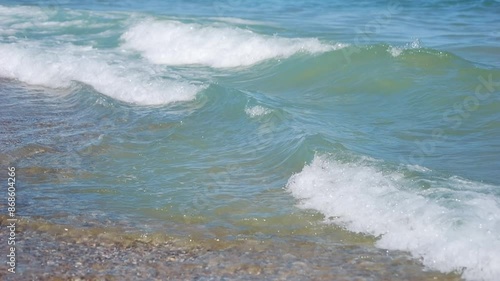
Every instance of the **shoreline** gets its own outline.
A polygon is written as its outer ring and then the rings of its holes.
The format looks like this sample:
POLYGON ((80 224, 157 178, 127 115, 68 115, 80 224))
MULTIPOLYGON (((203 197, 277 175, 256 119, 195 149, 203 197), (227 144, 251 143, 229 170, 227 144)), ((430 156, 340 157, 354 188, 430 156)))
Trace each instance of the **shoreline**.
MULTIPOLYGON (((54 224, 38 219, 19 219, 17 251, 18 265, 15 275, 7 272, 6 263, 2 263, 0 278, 4 280, 24 280, 28 279, 45 280, 199 280, 277 280, 388 280, 396 278, 400 280, 462 280, 457 275, 428 271, 406 253, 389 251, 357 245, 344 245, 324 246, 309 242, 294 240, 283 242, 261 240, 227 241, 181 239, 162 234, 147 235, 138 233, 125 233, 119 229, 102 227, 86 229, 54 224)), ((6 242, 2 237, 0 250, 6 251, 6 242)), ((6 225, 7 221, 5 216, 0 216, 2 227, 6 225)))

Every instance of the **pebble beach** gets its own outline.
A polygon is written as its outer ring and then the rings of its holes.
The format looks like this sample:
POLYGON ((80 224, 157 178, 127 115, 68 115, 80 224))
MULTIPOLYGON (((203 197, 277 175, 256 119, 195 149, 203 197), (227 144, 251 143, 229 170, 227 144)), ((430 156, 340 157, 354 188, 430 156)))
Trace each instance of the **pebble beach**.
MULTIPOLYGON (((196 241, 157 234, 148 235, 133 233, 125 233, 115 228, 96 228, 88 229, 52 224, 39 219, 23 219, 19 221, 17 250, 18 260, 16 274, 7 273, 2 267, 0 276, 2 280, 397 280, 461 280, 458 276, 426 271, 406 254, 398 252, 387 252, 374 248, 370 249, 365 247, 338 245, 336 249, 323 249, 317 245, 295 241, 279 243, 251 240, 226 242, 216 241, 196 241)), ((6 217, 1 217, 2 228, 6 225, 6 217)), ((5 245, 4 241, 0 241, 1 245, 5 245)))

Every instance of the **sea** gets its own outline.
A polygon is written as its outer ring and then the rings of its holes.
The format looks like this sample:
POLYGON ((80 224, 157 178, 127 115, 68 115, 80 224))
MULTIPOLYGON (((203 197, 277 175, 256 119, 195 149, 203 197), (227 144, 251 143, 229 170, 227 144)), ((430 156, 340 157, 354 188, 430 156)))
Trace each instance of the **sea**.
POLYGON ((260 1, 230 0, 143 1, 73 0, 0 0, 0 162, 4 190, 9 166, 17 170, 17 215, 22 217, 43 219, 51 223, 77 227, 114 225, 140 233, 166 233, 185 237, 200 236, 219 242, 249 239, 269 241, 307 241, 326 251, 331 244, 355 245, 405 253, 428 270, 457 274, 467 280, 498 280, 500 276, 500 0, 347 1, 343 0, 260 1))

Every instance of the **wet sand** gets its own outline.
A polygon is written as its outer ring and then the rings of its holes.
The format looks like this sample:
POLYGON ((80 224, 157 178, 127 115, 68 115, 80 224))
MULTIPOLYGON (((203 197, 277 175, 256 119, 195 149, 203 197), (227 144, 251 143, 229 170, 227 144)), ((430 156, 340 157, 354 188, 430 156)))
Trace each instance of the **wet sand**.
MULTIPOLYGON (((199 239, 172 237, 161 233, 146 235, 142 233, 126 233, 118 228, 106 227, 78 228, 50 223, 40 219, 22 219, 17 222, 17 241, 16 245, 17 265, 15 274, 8 273, 5 261, 0 264, 0 280, 461 280, 457 275, 427 271, 404 252, 390 252, 370 247, 340 244, 327 246, 290 239, 285 241, 247 240, 223 241, 211 239, 199 239)), ((6 232, 2 231, 0 242, 1 253, 7 253, 6 232)), ((6 229, 7 217, 0 217, 2 229, 6 229)))

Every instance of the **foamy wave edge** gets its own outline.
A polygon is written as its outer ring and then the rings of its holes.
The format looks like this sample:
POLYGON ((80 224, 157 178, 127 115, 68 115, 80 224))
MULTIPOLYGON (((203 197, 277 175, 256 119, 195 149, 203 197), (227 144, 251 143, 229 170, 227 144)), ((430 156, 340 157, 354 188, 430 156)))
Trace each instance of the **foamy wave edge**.
POLYGON ((346 44, 325 44, 314 38, 286 38, 259 34, 252 31, 235 27, 215 25, 188 24, 176 21, 161 21, 147 20, 131 26, 122 36, 123 48, 137 51, 154 64, 175 65, 201 65, 216 68, 226 68, 250 66, 271 59, 287 58, 301 52, 313 54, 340 49, 347 46, 346 44))
POLYGON ((0 77, 18 80, 27 84, 43 86, 50 88, 69 88, 73 80, 89 85, 99 92, 115 99, 140 105, 158 105, 176 102, 193 100, 198 92, 206 88, 202 85, 195 85, 185 81, 166 79, 159 76, 151 75, 151 71, 145 70, 143 65, 136 65, 125 58, 118 58, 110 54, 104 54, 89 47, 80 47, 70 45, 48 49, 32 43, 28 44, 0 44, 0 77))
POLYGON ((354 232, 364 233, 378 237, 377 246, 386 249, 407 251, 423 262, 425 266, 444 272, 459 272, 468 280, 496 280, 500 274, 500 209, 498 199, 492 195, 474 191, 487 189, 491 187, 478 183, 450 177, 446 182, 433 182, 431 188, 416 190, 408 187, 412 185, 412 180, 397 172, 384 172, 364 160, 358 163, 345 163, 334 160, 331 156, 316 155, 311 164, 305 166, 302 171, 292 176, 287 183, 287 189, 295 197, 300 200, 299 207, 306 209, 314 209, 324 214, 332 222, 341 225, 354 232))

